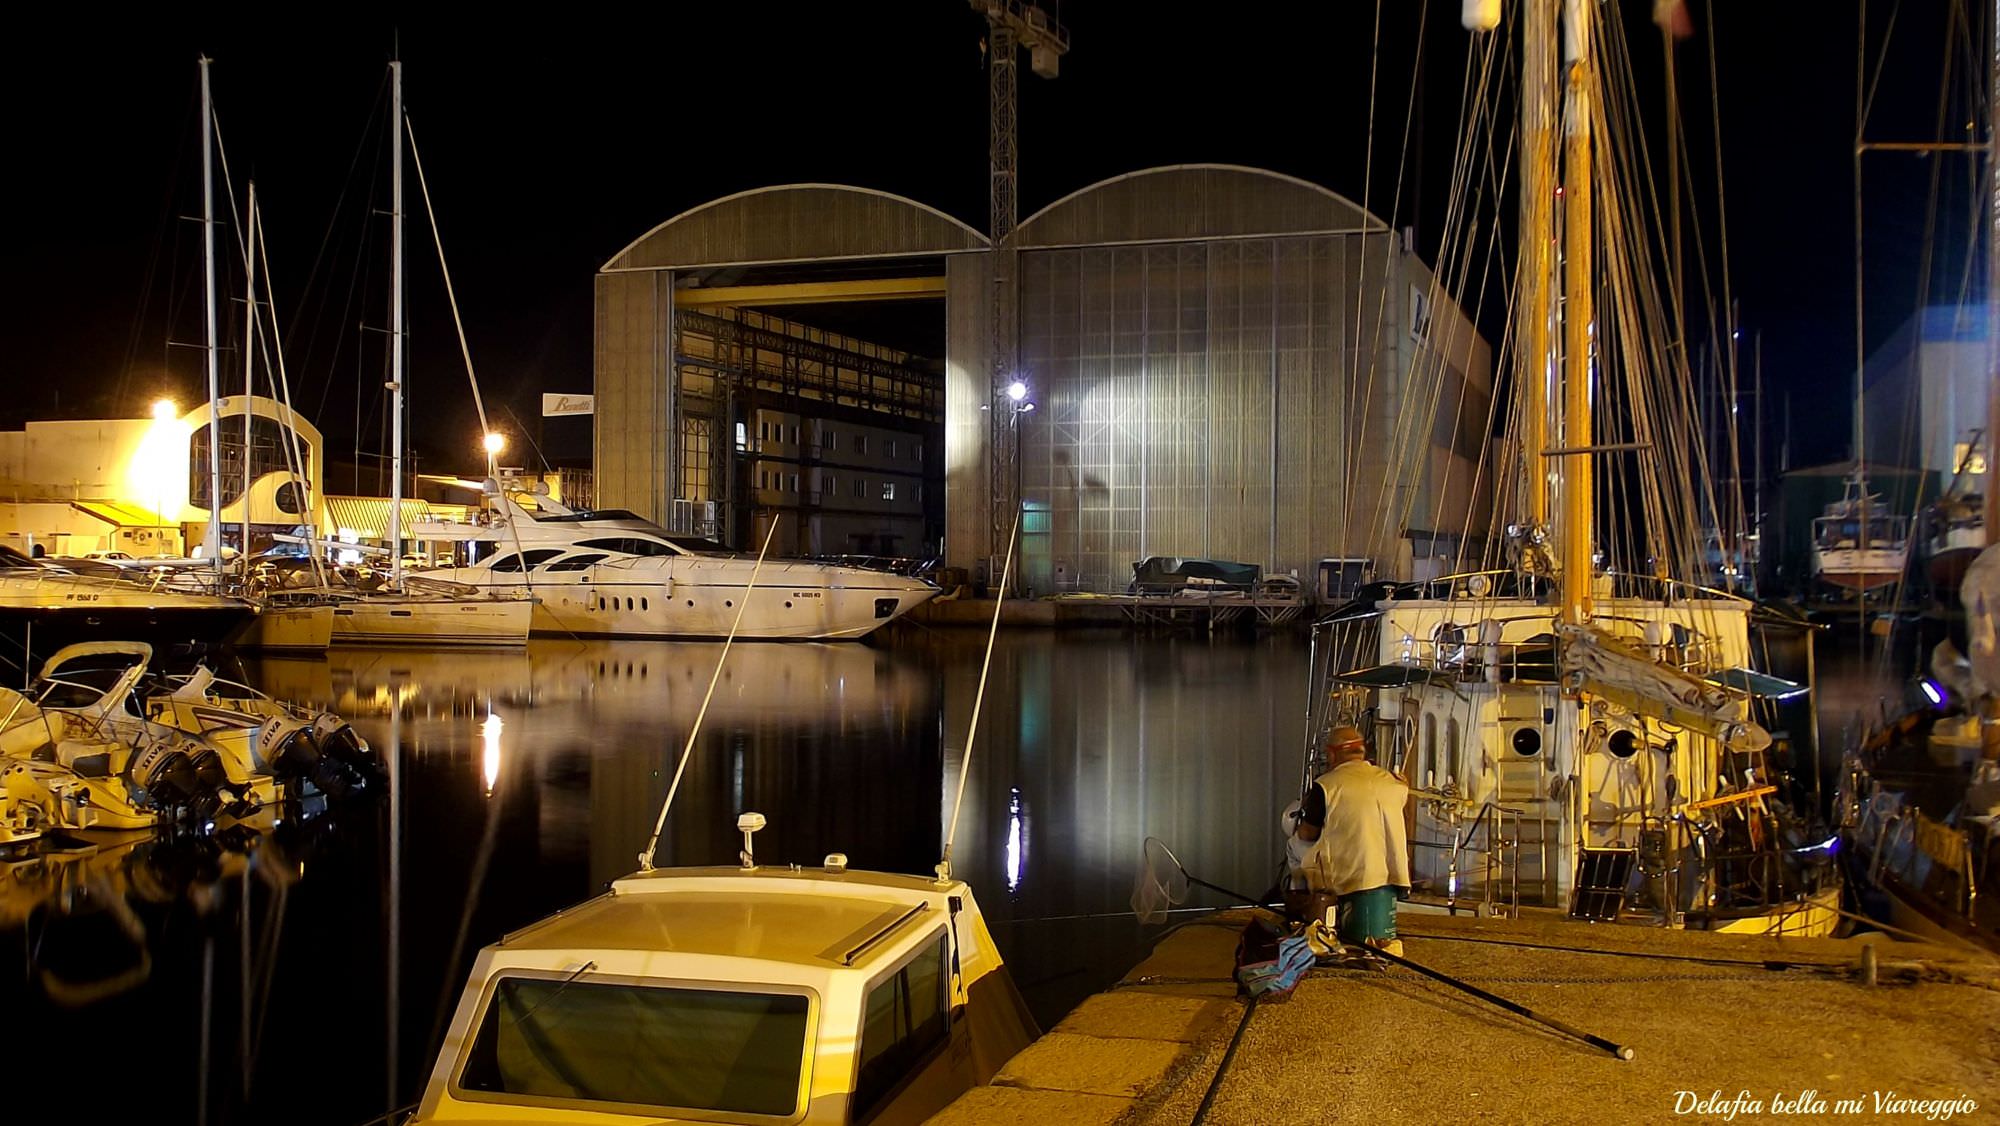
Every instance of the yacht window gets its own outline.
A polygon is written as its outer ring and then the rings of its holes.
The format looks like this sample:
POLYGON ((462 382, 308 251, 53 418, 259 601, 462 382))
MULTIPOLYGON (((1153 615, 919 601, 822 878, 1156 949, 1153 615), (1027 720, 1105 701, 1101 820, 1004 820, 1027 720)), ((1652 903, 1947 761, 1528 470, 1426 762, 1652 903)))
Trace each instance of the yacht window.
POLYGON ((573 546, 584 548, 644 557, 667 556, 675 554, 672 548, 657 541, 635 537, 609 537, 580 541, 573 546))
POLYGON ((1420 777, 1420 785, 1427 790, 1434 785, 1438 765, 1437 746, 1437 725, 1435 716, 1427 714, 1423 717, 1422 761, 1422 773, 1420 777))
POLYGON ((938 940, 868 992, 860 1048, 860 1063, 851 1107, 856 1121, 866 1116, 903 1078, 917 1069, 948 1037, 945 964, 947 939, 940 933, 938 940))
POLYGON ((608 557, 602 553, 588 553, 571 556, 550 564, 545 568, 549 572, 571 572, 582 571, 608 557))
POLYGON ((457 1082, 460 1091, 551 1099, 779 1116, 798 1112, 810 999, 802 994, 657 987, 581 980, 504 977, 496 984, 457 1082))
POLYGON ((495 560, 490 569, 495 572, 517 572, 522 571, 520 555, 510 553, 495 560))
POLYGON ((1446 727, 1444 769, 1448 780, 1457 778, 1461 767, 1460 760, 1461 742, 1459 722, 1455 716, 1447 721, 1446 727))
POLYGON ((565 549, 534 549, 523 552, 520 557, 521 562, 520 569, 532 569, 538 567, 563 554, 565 549))

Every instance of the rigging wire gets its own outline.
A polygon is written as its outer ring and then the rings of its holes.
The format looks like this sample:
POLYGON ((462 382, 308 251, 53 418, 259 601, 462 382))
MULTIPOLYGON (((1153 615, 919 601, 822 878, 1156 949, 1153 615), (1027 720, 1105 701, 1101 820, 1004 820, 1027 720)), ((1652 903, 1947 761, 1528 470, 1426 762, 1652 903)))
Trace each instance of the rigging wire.
POLYGON ((690 731, 651 835, 644 850, 638 856, 640 871, 647 872, 654 870, 653 858, 669 812, 683 777, 725 663, 737 634, 776 530, 782 518, 782 513, 774 514, 726 639, 719 655, 701 705, 690 731))
POLYGON ((967 733, 966 748, 961 760, 957 787, 940 862, 935 868, 939 883, 951 880, 951 857, 970 770, 984 694, 987 684, 1000 616, 1011 574, 1011 566, 1023 513, 1017 511, 1008 543, 1000 585, 996 592, 995 605, 977 691, 967 733))

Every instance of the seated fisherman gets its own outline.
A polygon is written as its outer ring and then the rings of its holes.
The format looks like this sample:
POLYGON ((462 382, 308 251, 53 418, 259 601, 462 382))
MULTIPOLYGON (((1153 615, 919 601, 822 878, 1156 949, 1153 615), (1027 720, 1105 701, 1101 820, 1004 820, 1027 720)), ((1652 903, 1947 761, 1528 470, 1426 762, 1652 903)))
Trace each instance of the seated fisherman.
POLYGON ((1303 858, 1302 871, 1311 889, 1338 896, 1336 936, 1344 943, 1371 946, 1400 956, 1404 951, 1395 926, 1396 902, 1410 887, 1404 812, 1409 790, 1401 778, 1367 761, 1365 741, 1357 728, 1343 726, 1332 729, 1326 743, 1330 768, 1309 788, 1299 814, 1295 836, 1310 847, 1303 858))

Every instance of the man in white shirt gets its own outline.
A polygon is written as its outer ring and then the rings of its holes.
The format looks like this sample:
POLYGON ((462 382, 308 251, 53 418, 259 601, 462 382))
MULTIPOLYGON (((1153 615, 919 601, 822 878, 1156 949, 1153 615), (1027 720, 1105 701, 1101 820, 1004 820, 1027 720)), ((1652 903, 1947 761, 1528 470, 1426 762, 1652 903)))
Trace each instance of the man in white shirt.
POLYGON ((1310 787, 1300 810, 1296 836, 1310 846, 1301 868, 1312 890, 1337 894, 1337 934, 1342 942, 1371 946, 1401 956, 1403 949, 1395 928, 1396 901, 1409 890, 1408 850, 1404 814, 1409 792, 1407 785, 1393 774, 1368 762, 1365 742, 1357 728, 1336 726, 1327 739, 1329 770, 1310 787))

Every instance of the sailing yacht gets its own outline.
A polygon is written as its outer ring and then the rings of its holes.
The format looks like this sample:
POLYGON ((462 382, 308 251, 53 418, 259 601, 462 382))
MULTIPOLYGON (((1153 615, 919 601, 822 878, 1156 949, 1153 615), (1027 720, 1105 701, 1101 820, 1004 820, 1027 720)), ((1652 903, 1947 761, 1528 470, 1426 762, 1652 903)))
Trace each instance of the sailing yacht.
POLYGON ((147 586, 112 578, 76 574, 38 562, 12 548, 0 544, 0 662, 13 663, 18 655, 21 670, 33 669, 35 653, 48 654, 70 643, 111 639, 146 641, 163 648, 180 645, 217 643, 255 619, 257 608, 245 600, 147 586))
POLYGON ((424 523, 413 526, 415 538, 437 542, 472 542, 484 556, 474 565, 428 572, 424 575, 498 595, 532 592, 535 598, 534 632, 567 636, 676 639, 719 638, 729 633, 739 601, 746 605, 738 637, 761 640, 842 640, 862 638, 936 596, 938 588, 922 580, 873 570, 800 561, 767 561, 762 582, 752 591, 753 558, 724 552, 710 541, 675 535, 624 510, 573 510, 545 496, 536 496, 531 509, 503 489, 494 489, 480 523, 424 523))
POLYGON ((521 592, 478 591, 439 582, 407 582, 403 573, 404 393, 406 370, 406 322, 404 300, 403 105, 400 61, 391 61, 391 243, 392 247, 391 328, 392 497, 389 508, 390 579, 383 591, 341 598, 333 610, 332 640, 335 644, 512 646, 526 644, 533 617, 533 602, 521 592))
MULTIPOLYGON (((1751 601, 1667 575, 1696 573, 1700 554, 1693 496, 1665 490, 1698 470, 1670 460, 1688 447, 1671 431, 1689 420, 1673 416, 1674 350, 1656 345, 1668 327, 1644 313, 1661 305, 1621 291, 1656 275, 1643 258, 1618 159, 1597 159, 1600 85, 1595 42, 1617 15, 1583 0, 1530 0, 1522 5, 1521 197, 1523 262, 1514 309, 1518 395, 1506 438, 1523 470, 1508 539, 1514 566, 1378 588, 1322 625, 1331 651, 1314 691, 1314 735, 1338 723, 1373 732, 1379 762, 1409 778, 1415 800, 1411 898, 1441 910, 1553 909, 1579 919, 1608 922, 1635 915, 1672 926, 1771 934, 1828 934, 1838 919, 1840 889, 1829 849, 1783 807, 1781 748, 1765 725, 1807 688, 1758 670, 1770 626, 1751 601), (1614 475, 1626 462, 1606 455, 1636 455, 1639 476, 1650 476, 1647 522, 1600 536, 1593 478, 1601 458, 1614 475), (1632 442, 1605 440, 1591 417, 1620 396, 1652 409, 1627 411, 1632 442), (1623 574, 1601 563, 1606 546, 1649 561, 1655 574, 1623 574), (1609 264, 1594 263, 1594 238, 1606 243, 1609 264), (1611 296, 1601 318, 1594 304, 1600 288, 1611 296), (1558 7, 1565 50, 1557 65, 1558 7)), ((1325 768, 1309 744, 1305 782, 1325 768)))

